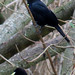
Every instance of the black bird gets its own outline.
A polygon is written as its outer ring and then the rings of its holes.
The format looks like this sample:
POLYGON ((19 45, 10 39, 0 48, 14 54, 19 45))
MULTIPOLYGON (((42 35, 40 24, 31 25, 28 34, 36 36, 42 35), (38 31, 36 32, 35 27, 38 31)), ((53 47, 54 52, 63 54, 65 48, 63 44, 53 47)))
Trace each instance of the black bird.
POLYGON ((36 23, 42 27, 46 25, 48 25, 56 28, 59 33, 64 37, 65 37, 66 41, 69 42, 70 42, 70 41, 61 28, 59 27, 57 18, 53 12, 47 8, 47 7, 44 3, 39 0, 27 0, 27 1, 29 5, 29 7, 31 11, 36 22, 36 23))
POLYGON ((25 70, 21 68, 17 68, 11 75, 27 75, 27 74, 25 70))

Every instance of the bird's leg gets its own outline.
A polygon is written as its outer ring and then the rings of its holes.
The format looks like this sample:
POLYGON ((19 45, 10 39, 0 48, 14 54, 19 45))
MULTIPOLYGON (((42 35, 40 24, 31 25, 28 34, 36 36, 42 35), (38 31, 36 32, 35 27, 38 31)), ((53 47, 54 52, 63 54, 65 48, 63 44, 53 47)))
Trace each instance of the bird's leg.
MULTIPOLYGON (((41 35, 41 33, 43 26, 39 26, 36 22, 36 24, 35 28, 38 29, 37 35, 39 35, 37 36, 41 35)), ((46 56, 45 52, 43 55, 44 59, 46 56)))
POLYGON ((40 26, 36 23, 36 24, 35 28, 38 29, 38 33, 36 34, 41 34, 41 31, 42 27, 40 26))

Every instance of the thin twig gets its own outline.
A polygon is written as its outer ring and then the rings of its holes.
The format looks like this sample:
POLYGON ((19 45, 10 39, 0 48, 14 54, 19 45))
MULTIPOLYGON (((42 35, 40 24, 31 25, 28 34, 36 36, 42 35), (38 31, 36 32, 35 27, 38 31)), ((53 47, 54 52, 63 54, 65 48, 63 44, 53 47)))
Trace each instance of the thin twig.
POLYGON ((12 67, 15 67, 15 64, 14 64, 7 59, 2 55, 0 53, 0 57, 10 64, 12 67))
POLYGON ((15 11, 11 9, 6 7, 3 3, 0 2, 1 6, 2 5, 7 9, 14 12, 15 11))
POLYGON ((62 49, 67 48, 75 48, 75 46, 58 46, 54 44, 52 45, 58 48, 64 48, 62 49))
POLYGON ((68 23, 68 21, 64 21, 64 20, 59 19, 57 20, 64 23, 68 23))
MULTIPOLYGON (((20 32, 19 32, 25 39, 35 44, 36 42, 36 44, 40 44, 41 43, 37 43, 36 41, 30 39, 24 35, 20 32)), ((45 42, 45 44, 46 44, 46 43, 45 42)))
POLYGON ((25 39, 33 43, 37 43, 33 40, 32 40, 25 36, 21 33, 20 33, 25 39))
POLYGON ((27 62, 33 62, 40 58, 48 49, 48 47, 46 47, 46 48, 40 55, 33 59, 33 60, 27 62))
MULTIPOLYGON (((16 0, 12 2, 7 5, 2 5, 5 7, 2 9, 2 13, 6 8, 10 10, 9 6, 10 7, 11 6, 19 0, 16 0)), ((11 8, 11 10, 12 10, 12 9, 11 8)), ((13 9, 13 11, 14 11, 14 10, 13 9)))
MULTIPOLYGON (((75 48, 75 46, 58 46, 54 44, 52 44, 47 47, 46 48, 40 55, 33 59, 33 60, 27 62, 33 62, 40 58, 50 47, 50 51, 51 50, 56 53, 59 54, 59 53, 51 48, 51 46, 54 46, 58 48, 75 48)), ((65 56, 62 57, 64 57, 68 59, 70 59, 65 56)), ((61 56, 63 55, 59 55, 61 56)), ((74 61, 73 59, 72 61, 74 61)))
POLYGON ((73 60, 65 56, 62 56, 61 54, 54 50, 49 46, 50 50, 51 50, 57 54, 63 57, 64 58, 69 59, 67 60, 74 61, 75 63, 75 60, 73 60))
POLYGON ((26 59, 28 58, 24 59, 21 55, 18 47, 15 43, 15 46, 21 58, 26 62, 28 62, 26 59))

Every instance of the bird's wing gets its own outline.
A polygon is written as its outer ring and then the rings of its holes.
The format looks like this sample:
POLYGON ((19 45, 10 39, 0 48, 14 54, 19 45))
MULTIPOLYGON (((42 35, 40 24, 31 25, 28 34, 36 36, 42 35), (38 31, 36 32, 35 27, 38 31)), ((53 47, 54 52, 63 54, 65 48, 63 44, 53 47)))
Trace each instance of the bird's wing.
POLYGON ((53 12, 47 8, 47 7, 44 3, 40 2, 36 2, 32 4, 32 9, 31 10, 33 15, 35 19, 36 20, 40 20, 40 22, 44 22, 45 24, 45 21, 47 25, 48 24, 52 22, 52 23, 55 22, 57 23, 57 19, 53 12))
POLYGON ((48 18, 48 14, 49 12, 48 8, 41 2, 36 2, 32 4, 32 6, 31 11, 33 15, 35 20, 37 21, 41 20, 39 21, 45 24, 47 23, 45 23, 48 18))
POLYGON ((49 12, 48 8, 45 6, 46 5, 41 2, 36 2, 32 4, 32 13, 34 13, 39 16, 42 15, 40 16, 46 17, 48 12, 49 12))

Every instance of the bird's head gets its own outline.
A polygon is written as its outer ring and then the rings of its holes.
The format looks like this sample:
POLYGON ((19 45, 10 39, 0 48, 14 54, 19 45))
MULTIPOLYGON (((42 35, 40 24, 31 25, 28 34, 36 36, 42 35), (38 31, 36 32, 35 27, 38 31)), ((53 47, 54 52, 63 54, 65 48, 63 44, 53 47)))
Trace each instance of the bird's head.
POLYGON ((21 68, 17 68, 11 75, 27 75, 27 74, 25 70, 21 68))
POLYGON ((27 0, 28 4, 31 3, 35 2, 36 1, 41 1, 39 0, 27 0))

